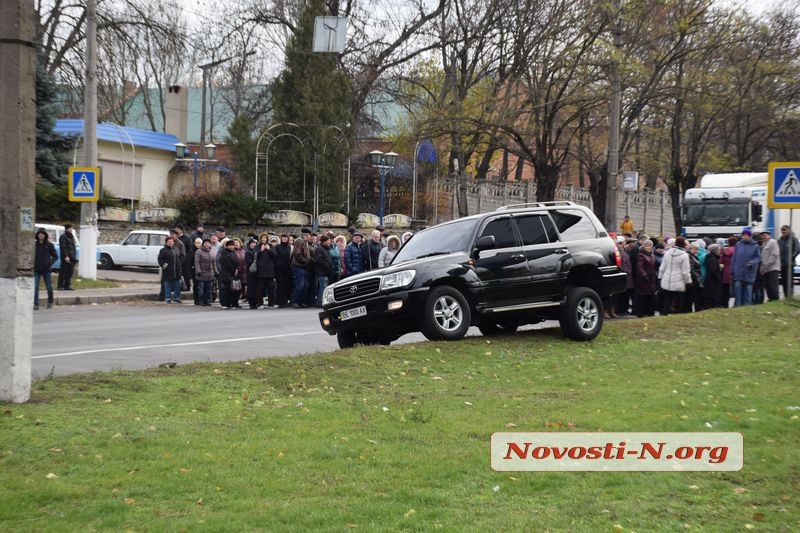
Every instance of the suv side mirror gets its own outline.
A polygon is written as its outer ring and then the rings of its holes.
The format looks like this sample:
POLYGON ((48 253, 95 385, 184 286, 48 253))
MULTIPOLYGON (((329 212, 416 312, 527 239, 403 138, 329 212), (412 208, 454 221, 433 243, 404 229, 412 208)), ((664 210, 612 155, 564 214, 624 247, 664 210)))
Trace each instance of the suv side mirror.
POLYGON ((475 250, 478 252, 495 248, 495 237, 492 235, 488 235, 486 236, 480 237, 477 241, 475 245, 475 250))

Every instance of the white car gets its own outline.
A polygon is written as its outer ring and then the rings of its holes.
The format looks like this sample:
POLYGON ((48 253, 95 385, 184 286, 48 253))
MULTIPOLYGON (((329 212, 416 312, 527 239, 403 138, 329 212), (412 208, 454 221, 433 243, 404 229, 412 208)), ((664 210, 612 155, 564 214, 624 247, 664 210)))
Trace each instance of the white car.
POLYGON ((99 263, 100 267, 109 269, 127 266, 134 266, 158 268, 158 254, 163 247, 167 236, 169 236, 169 231, 161 230, 134 230, 119 244, 99 245, 98 249, 100 256, 99 263))

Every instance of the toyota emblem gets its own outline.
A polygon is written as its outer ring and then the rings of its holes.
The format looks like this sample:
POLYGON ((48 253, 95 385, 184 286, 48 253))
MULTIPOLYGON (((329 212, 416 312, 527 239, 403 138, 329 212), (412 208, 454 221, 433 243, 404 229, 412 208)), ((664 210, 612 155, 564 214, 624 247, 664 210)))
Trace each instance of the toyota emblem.
POLYGON ((355 294, 357 292, 358 288, 358 287, 354 285, 355 286, 351 286, 349 290, 350 294, 355 294))

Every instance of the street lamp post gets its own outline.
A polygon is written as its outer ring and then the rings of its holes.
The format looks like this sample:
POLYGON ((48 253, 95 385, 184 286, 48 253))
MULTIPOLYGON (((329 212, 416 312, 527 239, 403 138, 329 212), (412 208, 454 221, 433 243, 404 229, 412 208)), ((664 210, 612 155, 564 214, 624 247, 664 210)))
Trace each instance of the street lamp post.
MULTIPOLYGON (((214 162, 218 162, 214 158, 216 147, 214 144, 210 143, 204 146, 205 158, 200 158, 198 152, 194 151, 189 154, 193 163, 193 181, 194 193, 197 194, 198 182, 198 175, 199 163, 214 162)), ((187 146, 183 143, 175 143, 176 161, 183 162, 187 161, 187 146)))
POLYGON ((393 152, 384 153, 379 150, 375 150, 369 153, 372 165, 372 166, 380 170, 380 195, 379 218, 379 224, 383 226, 385 196, 385 178, 386 172, 395 166, 397 160, 398 154, 393 152))

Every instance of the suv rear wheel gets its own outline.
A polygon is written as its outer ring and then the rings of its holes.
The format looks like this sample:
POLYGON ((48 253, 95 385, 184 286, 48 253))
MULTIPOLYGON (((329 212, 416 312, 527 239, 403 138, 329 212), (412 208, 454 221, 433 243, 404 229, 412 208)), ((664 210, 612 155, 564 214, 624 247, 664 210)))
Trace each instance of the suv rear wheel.
POLYGON ((450 286, 444 285, 434 288, 429 294, 425 306, 425 312, 422 327, 422 333, 430 340, 455 340, 463 338, 470 326, 471 320, 471 311, 467 301, 461 292, 450 286))
POLYGON ((593 289, 586 287, 569 287, 567 291, 566 300, 561 309, 559 321, 562 330, 569 339, 580 341, 588 341, 594 339, 601 331, 603 320, 602 303, 600 297, 593 289))

